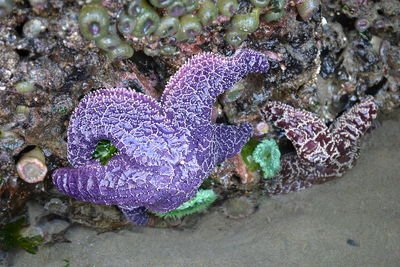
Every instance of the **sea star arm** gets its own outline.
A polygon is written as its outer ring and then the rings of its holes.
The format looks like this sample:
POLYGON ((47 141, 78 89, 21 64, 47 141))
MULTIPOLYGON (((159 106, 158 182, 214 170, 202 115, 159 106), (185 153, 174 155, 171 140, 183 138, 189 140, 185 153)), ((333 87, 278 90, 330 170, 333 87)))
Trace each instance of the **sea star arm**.
POLYGON ((350 140, 351 142, 355 142, 359 140, 371 126, 373 119, 375 119, 377 115, 377 106, 372 96, 368 96, 359 103, 354 106, 340 117, 331 125, 330 129, 335 137, 341 139, 350 140))
MULTIPOLYGON (((75 110, 71 118, 68 130, 68 160, 75 167, 84 165, 92 158, 92 154, 98 141, 102 139, 110 140, 115 147, 122 153, 131 152, 141 149, 141 139, 145 138, 158 129, 153 128, 165 119, 162 114, 161 107, 153 99, 126 89, 107 89, 105 90, 98 90, 86 96, 75 110)), ((163 129, 166 131, 172 131, 172 129, 163 129)))
POLYGON ((118 155, 113 157, 106 166, 100 165, 99 161, 89 161, 87 165, 75 168, 73 167, 68 167, 57 169, 53 174, 53 182, 58 190, 66 194, 79 200, 99 204, 112 205, 128 203, 139 203, 144 202, 148 195, 142 193, 142 189, 139 185, 145 184, 146 176, 139 170, 132 169, 132 163, 130 158, 118 155))
POLYGON ((146 208, 142 207, 136 207, 122 206, 118 206, 121 210, 127 219, 133 222, 138 225, 144 225, 147 223, 149 216, 147 212, 146 213, 146 208))
POLYGON ((288 105, 278 102, 273 101, 268 103, 261 109, 261 113, 265 120, 270 121, 277 127, 283 129, 288 139, 291 140, 300 158, 307 162, 315 164, 325 162, 329 157, 329 152, 325 149, 326 144, 333 141, 329 134, 328 128, 326 126, 316 115, 306 111, 296 109, 288 105))
POLYGON ((214 154, 216 158, 215 164, 219 164, 228 158, 232 157, 238 153, 239 153, 244 144, 248 141, 252 134, 252 126, 248 123, 244 123, 238 126, 232 125, 218 124, 214 124, 214 154))
MULTIPOLYGON (((329 128, 329 133, 325 135, 326 141, 320 143, 321 147, 328 153, 329 157, 325 162, 319 163, 305 161, 303 157, 293 153, 284 155, 281 161, 282 168, 278 176, 266 183, 268 193, 273 194, 281 194, 299 190, 312 185, 322 183, 343 175, 345 171, 354 166, 359 150, 359 141, 361 136, 371 127, 372 121, 377 116, 377 107, 372 97, 367 97, 337 119, 329 128)), ((277 121, 281 118, 282 113, 275 116, 271 115, 271 112, 266 109, 261 112, 266 112, 265 116, 277 121)), ((306 119, 307 114, 299 113, 303 120, 309 120, 310 128, 313 123, 313 117, 306 119)), ((302 138, 308 138, 305 134, 302 138)))
POLYGON ((239 50, 232 56, 227 58, 211 53, 204 53, 194 57, 181 67, 177 73, 172 77, 166 87, 161 101, 168 115, 177 119, 178 123, 183 123, 189 125, 194 124, 198 126, 203 122, 209 122, 211 114, 212 105, 215 101, 216 97, 231 87, 249 73, 254 72, 262 73, 268 71, 269 65, 266 56, 259 52, 245 49, 239 50))

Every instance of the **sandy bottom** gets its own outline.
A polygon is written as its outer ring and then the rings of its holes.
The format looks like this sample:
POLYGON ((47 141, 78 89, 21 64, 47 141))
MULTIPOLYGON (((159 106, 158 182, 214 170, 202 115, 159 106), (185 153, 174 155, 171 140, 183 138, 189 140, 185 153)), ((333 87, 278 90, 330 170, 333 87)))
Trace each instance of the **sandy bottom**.
POLYGON ((35 256, 19 250, 11 255, 12 266, 67 266, 63 259, 68 259, 71 267, 78 266, 265 266, 400 266, 400 116, 387 120, 370 135, 364 138, 364 147, 357 166, 351 170, 341 179, 300 192, 261 200, 259 211, 249 217, 241 220, 232 220, 227 218, 217 209, 203 216, 194 229, 181 231, 169 229, 135 228, 114 233, 98 234, 92 230, 81 227, 74 227, 66 234, 71 243, 60 243, 50 247, 43 247, 35 256))

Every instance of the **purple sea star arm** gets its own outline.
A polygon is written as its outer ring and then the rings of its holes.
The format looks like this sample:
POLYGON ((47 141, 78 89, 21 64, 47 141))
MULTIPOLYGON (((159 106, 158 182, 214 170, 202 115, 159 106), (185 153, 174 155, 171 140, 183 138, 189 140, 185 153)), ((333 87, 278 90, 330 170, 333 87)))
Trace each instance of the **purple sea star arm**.
POLYGON ((125 89, 106 89, 96 91, 86 96, 80 103, 71 117, 68 132, 68 159, 71 164, 76 167, 85 165, 92 158, 92 154, 96 145, 99 140, 104 139, 110 140, 115 147, 122 153, 133 153, 137 150, 141 150, 143 142, 151 138, 151 135, 160 131, 173 132, 173 129, 162 125, 163 129, 159 129, 160 125, 159 122, 167 119, 162 114, 161 107, 152 99, 144 95, 138 94, 133 91, 125 89))
POLYGON ((217 124, 213 125, 215 134, 214 135, 214 154, 216 158, 216 164, 219 164, 225 160, 225 159, 230 158, 239 153, 244 144, 249 140, 253 132, 252 127, 249 123, 244 123, 238 126, 232 125, 217 124))
POLYGON ((288 139, 291 140, 299 156, 305 161, 312 163, 322 163, 329 158, 329 151, 333 148, 328 146, 328 150, 324 149, 325 145, 329 142, 333 142, 330 137, 328 129, 324 123, 315 115, 309 112, 297 109, 282 103, 273 101, 268 103, 261 109, 261 113, 265 119, 272 122, 275 126, 284 130, 288 139))
POLYGON ((113 205, 130 201, 128 198, 135 194, 135 190, 138 188, 137 184, 144 181, 144 177, 142 181, 135 181, 131 174, 132 174, 131 165, 128 158, 121 156, 116 156, 105 166, 100 165, 98 161, 91 161, 85 166, 76 168, 68 167, 57 169, 53 174, 53 182, 58 190, 79 200, 99 204, 113 205))
POLYGON ((269 65, 266 56, 261 53, 251 50, 243 49, 245 50, 239 50, 232 56, 227 58, 211 53, 204 53, 194 57, 181 67, 177 73, 171 78, 165 89, 161 102, 168 115, 177 119, 178 123, 198 126, 205 122, 210 122, 212 106, 218 96, 231 87, 249 73, 254 72, 260 73, 268 71, 269 65))
POLYGON ((119 206, 119 207, 127 219, 133 222, 138 225, 144 225, 147 223, 149 216, 144 207, 129 207, 119 206))

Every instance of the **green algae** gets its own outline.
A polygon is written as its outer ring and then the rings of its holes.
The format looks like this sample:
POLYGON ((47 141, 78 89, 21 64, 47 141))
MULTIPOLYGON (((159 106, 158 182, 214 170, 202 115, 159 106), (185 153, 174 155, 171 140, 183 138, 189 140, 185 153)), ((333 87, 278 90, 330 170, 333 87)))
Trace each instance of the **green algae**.
POLYGON ((255 161, 253 157, 253 153, 258 144, 261 142, 254 138, 251 138, 243 147, 241 151, 241 156, 249 171, 255 172, 256 171, 261 168, 259 164, 255 161))
POLYGON ((92 155, 93 159, 98 160, 100 161, 103 166, 105 166, 110 158, 116 154, 117 154, 118 151, 116 147, 112 145, 110 141, 108 140, 100 140, 96 146, 95 150, 92 155))
POLYGON ((8 250, 15 247, 18 247, 32 254, 36 254, 37 250, 37 247, 41 244, 43 240, 41 236, 36 236, 28 238, 21 235, 21 230, 24 225, 24 219, 22 218, 18 220, 7 224, 0 229, 0 247, 5 250, 8 250))

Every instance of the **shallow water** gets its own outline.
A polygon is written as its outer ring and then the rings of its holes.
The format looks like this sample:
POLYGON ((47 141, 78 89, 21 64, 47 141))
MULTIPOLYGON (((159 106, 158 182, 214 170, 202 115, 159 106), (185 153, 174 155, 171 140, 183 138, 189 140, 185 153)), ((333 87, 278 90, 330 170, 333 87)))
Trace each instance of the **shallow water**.
POLYGON ((98 235, 95 231, 81 227, 74 227, 65 235, 72 243, 58 243, 51 247, 42 247, 35 256, 20 250, 14 251, 11 256, 12 266, 66 266, 64 259, 69 260, 71 266, 226 266, 399 266, 400 256, 400 120, 399 114, 391 119, 386 120, 368 136, 363 139, 364 147, 356 167, 348 172, 343 178, 299 192, 262 200, 258 211, 249 217, 241 220, 232 220, 227 218, 217 209, 203 216, 194 229, 179 231, 173 229, 135 228, 114 233, 106 233, 98 235))

